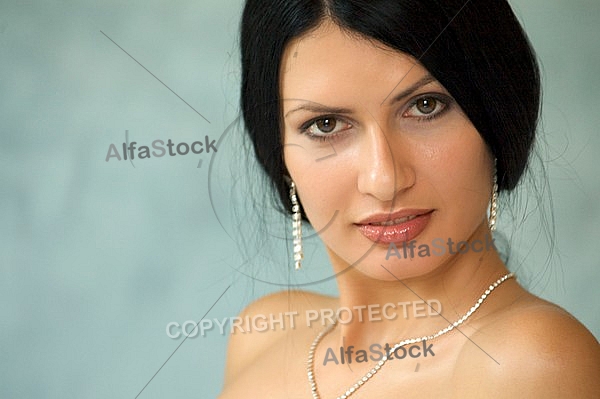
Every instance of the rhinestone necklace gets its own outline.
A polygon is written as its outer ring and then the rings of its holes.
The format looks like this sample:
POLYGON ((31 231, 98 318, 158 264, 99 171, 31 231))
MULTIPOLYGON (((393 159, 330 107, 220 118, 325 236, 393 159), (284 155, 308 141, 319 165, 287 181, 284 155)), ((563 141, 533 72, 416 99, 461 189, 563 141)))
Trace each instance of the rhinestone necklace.
MULTIPOLYGON (((403 340, 397 344, 390 350, 389 354, 385 354, 381 360, 363 377, 359 380, 343 394, 336 399, 345 399, 349 397, 373 377, 393 354, 396 350, 405 345, 433 339, 447 333, 457 327, 469 318, 479 307, 490 293, 503 282, 510 278, 514 277, 514 273, 508 273, 494 282, 493 284, 488 287, 471 309, 458 320, 432 335, 403 340)), ((334 329, 337 324, 337 318, 334 318, 333 323, 318 334, 310 346, 307 364, 307 370, 308 378, 311 388, 313 399, 321 399, 317 387, 314 374, 314 354, 317 347, 321 340, 334 329)))

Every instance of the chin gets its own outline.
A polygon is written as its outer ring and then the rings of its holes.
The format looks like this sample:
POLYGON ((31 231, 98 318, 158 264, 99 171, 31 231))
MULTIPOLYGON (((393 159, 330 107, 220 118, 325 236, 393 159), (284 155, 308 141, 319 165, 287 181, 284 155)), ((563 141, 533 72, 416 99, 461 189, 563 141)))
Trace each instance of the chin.
POLYGON ((408 248, 404 249, 402 243, 396 243, 392 244, 384 243, 373 243, 369 240, 366 244, 363 237, 362 243, 343 248, 343 252, 338 251, 334 251, 328 246, 328 250, 333 261, 341 265, 341 269, 335 271, 339 272, 349 267, 353 267, 359 273, 370 278, 383 281, 394 281, 423 276, 428 274, 443 266, 449 260, 449 256, 419 256, 413 251, 413 257, 410 256, 410 251, 408 248))

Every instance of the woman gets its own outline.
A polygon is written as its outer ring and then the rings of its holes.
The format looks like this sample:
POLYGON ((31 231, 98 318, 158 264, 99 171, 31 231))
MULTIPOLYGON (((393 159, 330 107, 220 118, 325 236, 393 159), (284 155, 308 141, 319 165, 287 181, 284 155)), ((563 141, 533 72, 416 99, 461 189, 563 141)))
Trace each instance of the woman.
POLYGON ((507 269, 493 242, 499 192, 508 193, 516 187, 528 164, 540 109, 539 73, 533 50, 507 2, 499 0, 460 1, 248 0, 242 18, 242 107, 245 124, 257 157, 294 221, 294 260, 297 268, 302 266, 302 224, 310 223, 323 241, 338 281, 339 299, 295 290, 262 297, 244 310, 242 317, 288 313, 297 315, 292 328, 231 335, 223 398, 390 398, 403 397, 426 398, 596 398, 600 390, 600 351, 597 340, 566 311, 527 292, 507 269), (425 317, 415 311, 423 302, 430 305, 425 317), (383 310, 398 309, 401 303, 405 309, 392 317, 383 310))

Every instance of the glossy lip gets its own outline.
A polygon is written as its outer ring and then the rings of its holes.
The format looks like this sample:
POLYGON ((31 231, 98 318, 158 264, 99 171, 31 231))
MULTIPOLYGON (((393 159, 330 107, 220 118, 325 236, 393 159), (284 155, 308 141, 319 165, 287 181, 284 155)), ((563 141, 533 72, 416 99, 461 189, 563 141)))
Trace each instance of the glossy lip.
POLYGON ((401 218, 412 216, 419 216, 433 212, 433 209, 404 209, 391 213, 389 212, 372 215, 356 223, 356 225, 366 225, 376 223, 380 223, 396 219, 401 218))
POLYGON ((417 237, 428 225, 433 210, 415 209, 407 209, 391 213, 379 214, 370 216, 355 224, 363 235, 371 241, 385 244, 410 241, 417 237), (372 223, 378 223, 387 222, 395 219, 409 217, 414 215, 413 219, 398 224, 390 225, 375 225, 372 223))

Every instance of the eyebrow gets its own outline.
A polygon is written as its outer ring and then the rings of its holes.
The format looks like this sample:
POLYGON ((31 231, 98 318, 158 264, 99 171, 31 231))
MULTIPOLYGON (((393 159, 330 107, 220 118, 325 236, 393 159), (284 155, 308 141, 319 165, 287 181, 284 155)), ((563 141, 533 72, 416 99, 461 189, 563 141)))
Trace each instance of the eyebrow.
MULTIPOLYGON (((352 113, 352 110, 347 108, 334 107, 330 107, 313 102, 303 104, 289 111, 285 115, 286 118, 292 113, 299 111, 307 111, 315 113, 344 114, 348 114, 352 113)), ((390 105, 403 99, 429 83, 437 81, 431 74, 427 74, 412 85, 393 97, 390 101, 390 105)))
POLYGON ((352 110, 347 108, 331 107, 312 102, 310 103, 303 104, 298 107, 291 110, 286 113, 285 116, 286 117, 292 113, 303 110, 315 113, 348 114, 352 113, 352 110))
POLYGON ((410 95, 416 91, 423 86, 433 82, 438 82, 431 74, 426 74, 420 79, 412 85, 395 96, 389 101, 390 105, 401 100, 410 95))

